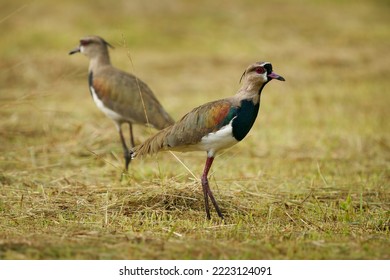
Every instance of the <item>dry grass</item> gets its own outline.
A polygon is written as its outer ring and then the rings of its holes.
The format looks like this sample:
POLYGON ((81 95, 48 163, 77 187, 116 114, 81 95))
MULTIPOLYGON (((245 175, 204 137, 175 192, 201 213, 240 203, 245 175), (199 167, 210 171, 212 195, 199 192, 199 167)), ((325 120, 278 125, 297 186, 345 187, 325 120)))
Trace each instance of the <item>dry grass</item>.
MULTIPOLYGON (((223 5, 217 1, 124 1, 114 5, 106 1, 47 1, 25 2, 17 0, 1 4, 0 31, 2 37, 0 66, 0 259, 389 259, 390 194, 389 183, 390 139, 389 86, 389 6, 386 1, 283 1, 223 1, 223 5), (86 34, 99 34, 115 45, 111 60, 116 66, 134 72, 149 84, 169 112, 177 119, 198 104, 233 94, 238 87, 238 80, 246 65, 257 60, 271 60, 276 72, 287 78, 285 83, 271 82, 264 91, 260 115, 248 137, 244 141, 217 158, 212 169, 211 186, 227 219, 220 221, 214 211, 212 221, 206 220, 200 184, 170 153, 133 162, 129 175, 120 175, 123 164, 118 136, 112 123, 95 108, 87 89, 87 59, 81 56, 68 57, 66 52, 76 45, 78 38, 86 34), (126 56, 129 50, 134 63, 134 69, 126 56)), ((200 153, 176 154, 195 175, 200 176, 206 156, 200 153)), ((154 131, 137 126, 136 142, 140 142, 154 131)))

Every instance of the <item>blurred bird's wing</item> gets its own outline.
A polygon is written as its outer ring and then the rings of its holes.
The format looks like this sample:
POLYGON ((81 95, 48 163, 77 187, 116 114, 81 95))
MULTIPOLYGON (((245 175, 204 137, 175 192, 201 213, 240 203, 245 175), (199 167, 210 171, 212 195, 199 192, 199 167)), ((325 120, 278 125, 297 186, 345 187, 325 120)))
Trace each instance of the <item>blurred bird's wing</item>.
POLYGON ((111 67, 106 67, 95 73, 90 73, 90 85, 94 90, 98 98, 103 102, 104 106, 115 112, 119 113, 124 119, 136 123, 146 124, 148 123, 159 130, 175 122, 163 108, 149 87, 142 81, 135 76, 111 67))

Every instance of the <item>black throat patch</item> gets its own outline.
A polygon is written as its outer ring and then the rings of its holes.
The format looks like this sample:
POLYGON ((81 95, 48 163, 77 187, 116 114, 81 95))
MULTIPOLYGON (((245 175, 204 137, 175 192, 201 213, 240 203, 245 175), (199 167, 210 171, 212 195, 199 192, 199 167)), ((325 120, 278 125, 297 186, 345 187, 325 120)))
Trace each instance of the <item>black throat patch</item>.
POLYGON ((233 136, 236 140, 241 141, 247 135, 254 123, 257 117, 260 105, 260 101, 258 104, 254 104, 251 100, 242 100, 241 102, 241 106, 238 108, 237 113, 237 117, 233 120, 232 125, 232 130, 233 136))

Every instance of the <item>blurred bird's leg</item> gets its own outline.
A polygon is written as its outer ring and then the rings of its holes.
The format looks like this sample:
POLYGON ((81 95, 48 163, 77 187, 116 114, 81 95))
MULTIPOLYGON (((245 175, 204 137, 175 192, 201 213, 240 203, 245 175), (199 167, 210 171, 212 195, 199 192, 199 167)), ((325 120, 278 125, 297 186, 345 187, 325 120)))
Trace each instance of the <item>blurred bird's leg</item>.
MULTIPOLYGON (((117 125, 121 141, 123 149, 124 156, 125 162, 125 171, 129 170, 128 169, 128 167, 131 161, 131 156, 129 152, 128 148, 126 144, 125 139, 122 132, 121 124, 119 124, 117 125)), ((132 133, 131 134, 132 136, 132 133)))
POLYGON ((219 217, 223 219, 223 216, 217 203, 215 199, 209 186, 208 178, 208 173, 213 162, 214 158, 215 157, 207 157, 207 158, 203 174, 201 180, 202 186, 205 202, 205 207, 208 220, 209 219, 211 219, 208 198, 210 197, 211 200, 217 212, 219 217))
POLYGON ((135 144, 133 134, 133 130, 132 123, 128 122, 129 126, 130 140, 131 148, 134 148, 135 146, 135 144))

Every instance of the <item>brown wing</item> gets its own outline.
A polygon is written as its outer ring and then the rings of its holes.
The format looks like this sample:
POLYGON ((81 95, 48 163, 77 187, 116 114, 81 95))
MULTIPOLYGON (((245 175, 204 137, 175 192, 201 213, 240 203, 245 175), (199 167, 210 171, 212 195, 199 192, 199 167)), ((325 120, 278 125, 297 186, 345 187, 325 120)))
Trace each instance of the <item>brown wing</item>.
POLYGON ((230 122, 235 116, 237 109, 237 107, 233 104, 231 99, 224 99, 208 103, 194 109, 183 117, 182 119, 173 125, 166 128, 148 139, 142 144, 138 146, 134 149, 134 154, 139 155, 152 154, 157 152, 162 149, 179 149, 183 147, 194 145, 200 142, 203 137, 208 134, 217 130, 230 122))

